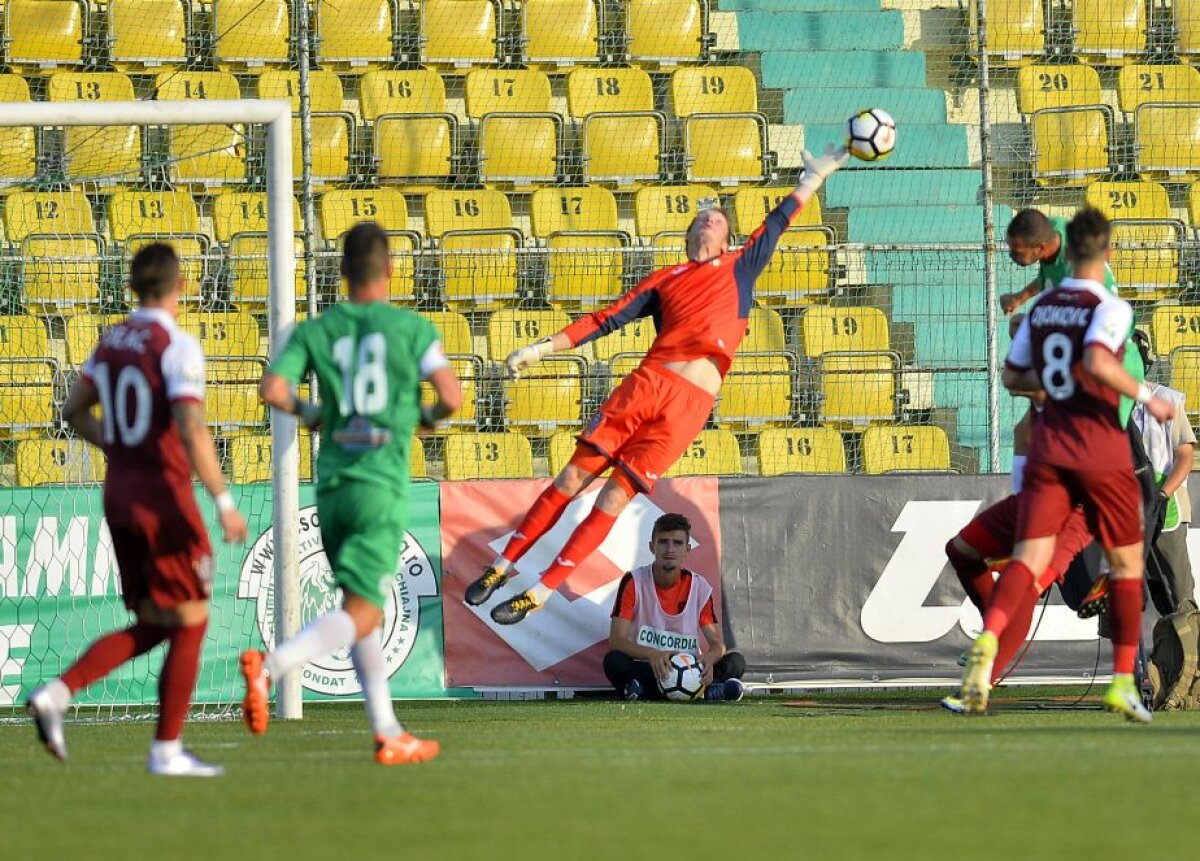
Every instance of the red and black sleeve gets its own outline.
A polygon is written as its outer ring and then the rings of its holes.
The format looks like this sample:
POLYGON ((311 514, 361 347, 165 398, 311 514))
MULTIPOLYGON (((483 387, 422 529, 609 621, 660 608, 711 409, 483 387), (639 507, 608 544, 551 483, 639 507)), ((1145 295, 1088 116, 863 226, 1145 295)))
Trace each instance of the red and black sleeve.
POLYGON ((623 619, 632 622, 634 618, 636 599, 636 592, 631 573, 625 573, 618 586, 611 617, 623 619))
POLYGON ((617 330, 635 319, 650 316, 657 316, 659 309, 658 285, 668 270, 662 270, 652 274, 616 301, 596 311, 580 317, 563 330, 573 347, 580 346, 617 330))

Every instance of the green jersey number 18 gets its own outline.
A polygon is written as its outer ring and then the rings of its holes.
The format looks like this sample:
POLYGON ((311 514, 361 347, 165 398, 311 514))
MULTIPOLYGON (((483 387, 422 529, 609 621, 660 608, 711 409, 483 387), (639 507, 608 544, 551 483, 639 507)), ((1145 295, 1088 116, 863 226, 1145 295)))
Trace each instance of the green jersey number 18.
POLYGON ((382 412, 388 404, 387 345, 384 334, 371 332, 358 341, 356 351, 354 338, 350 336, 339 338, 333 345, 333 359, 341 370, 342 380, 339 405, 341 415, 373 415, 382 412))

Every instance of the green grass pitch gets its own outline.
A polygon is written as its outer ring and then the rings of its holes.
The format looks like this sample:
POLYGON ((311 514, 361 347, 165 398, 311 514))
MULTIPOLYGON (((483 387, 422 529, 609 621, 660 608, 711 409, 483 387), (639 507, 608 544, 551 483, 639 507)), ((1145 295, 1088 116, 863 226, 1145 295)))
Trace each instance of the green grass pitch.
POLYGON ((957 718, 930 707, 933 695, 814 697, 752 699, 727 705, 624 704, 599 701, 398 703, 408 727, 443 741, 443 755, 433 763, 388 769, 376 766, 360 706, 309 706, 304 722, 275 723, 264 738, 250 738, 235 721, 189 723, 184 737, 197 754, 228 767, 220 780, 154 779, 141 771, 152 728, 148 722, 69 725, 70 765, 60 766, 41 750, 29 725, 0 725, 0 837, 5 858, 90 859, 346 859, 802 859, 1120 859, 1182 856, 1194 852, 1200 759, 1200 713, 1159 714, 1151 727, 1132 726, 1096 710, 1037 710, 1012 699, 984 719, 957 718))

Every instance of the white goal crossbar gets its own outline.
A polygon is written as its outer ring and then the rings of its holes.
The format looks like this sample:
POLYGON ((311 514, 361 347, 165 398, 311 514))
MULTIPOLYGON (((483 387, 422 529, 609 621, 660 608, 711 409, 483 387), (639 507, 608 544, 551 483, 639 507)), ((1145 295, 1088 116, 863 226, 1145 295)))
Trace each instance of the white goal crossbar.
MULTIPOLYGON (((34 102, 0 103, 0 127, 131 126, 262 124, 266 130, 267 259, 269 292, 268 317, 270 353, 273 360, 295 321, 294 234, 292 199, 292 114, 289 100, 223 100, 95 102, 34 102)), ((300 620, 297 545, 299 513, 299 458, 296 418, 272 410, 274 587, 275 642, 290 638, 298 631, 300 620)), ((276 681, 278 717, 296 720, 302 716, 301 689, 298 671, 276 681)))

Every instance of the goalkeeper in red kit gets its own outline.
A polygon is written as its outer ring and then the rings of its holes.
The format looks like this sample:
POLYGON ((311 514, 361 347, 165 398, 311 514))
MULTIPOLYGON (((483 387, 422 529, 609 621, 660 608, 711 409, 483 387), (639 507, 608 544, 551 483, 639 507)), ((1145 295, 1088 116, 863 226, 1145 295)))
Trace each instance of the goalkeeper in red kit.
POLYGON ((569 504, 611 466, 612 473, 585 519, 580 523, 537 585, 492 607, 491 616, 498 624, 515 624, 541 607, 577 566, 598 548, 627 504, 639 492, 648 494, 703 428, 746 330, 756 278, 767 267, 779 238, 826 178, 848 161, 848 150, 829 146, 820 157, 804 152, 805 171, 793 192, 782 200, 740 250, 730 251, 731 223, 721 208, 702 209, 689 227, 686 240, 687 262, 657 270, 613 304, 582 317, 558 333, 512 352, 506 361, 512 378, 552 353, 575 348, 617 330, 633 319, 652 316, 658 334, 640 366, 614 390, 580 435, 572 460, 535 502, 498 556, 465 591, 464 600, 471 607, 486 604, 508 579, 511 567, 556 523, 569 504))

